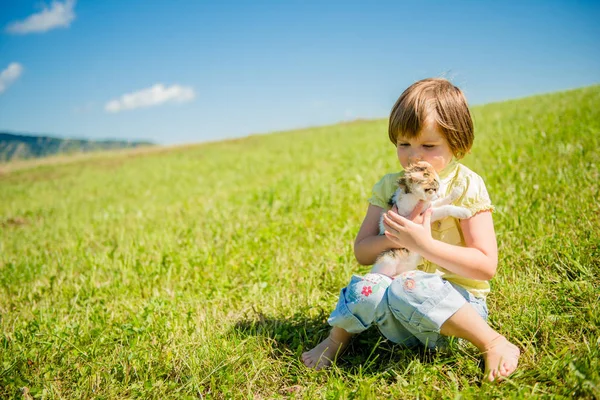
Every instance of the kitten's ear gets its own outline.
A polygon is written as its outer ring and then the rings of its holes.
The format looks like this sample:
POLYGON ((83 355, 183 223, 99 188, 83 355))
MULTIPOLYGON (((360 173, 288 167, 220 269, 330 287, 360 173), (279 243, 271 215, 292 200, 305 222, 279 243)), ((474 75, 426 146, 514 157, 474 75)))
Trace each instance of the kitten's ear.
POLYGON ((406 193, 408 193, 408 185, 406 180, 406 176, 401 176, 397 181, 398 186, 406 193))

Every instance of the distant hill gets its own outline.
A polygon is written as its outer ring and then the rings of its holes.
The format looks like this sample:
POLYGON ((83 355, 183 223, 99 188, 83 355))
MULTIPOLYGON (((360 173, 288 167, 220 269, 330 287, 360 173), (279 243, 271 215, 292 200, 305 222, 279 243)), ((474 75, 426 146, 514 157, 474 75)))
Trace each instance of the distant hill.
POLYGON ((86 152, 104 150, 110 150, 124 148, 131 148, 143 146, 150 146, 154 144, 147 141, 129 141, 107 140, 98 141, 78 139, 64 139, 53 137, 15 134, 4 132, 0 132, 0 162, 4 162, 19 159, 38 158, 57 154, 86 152))

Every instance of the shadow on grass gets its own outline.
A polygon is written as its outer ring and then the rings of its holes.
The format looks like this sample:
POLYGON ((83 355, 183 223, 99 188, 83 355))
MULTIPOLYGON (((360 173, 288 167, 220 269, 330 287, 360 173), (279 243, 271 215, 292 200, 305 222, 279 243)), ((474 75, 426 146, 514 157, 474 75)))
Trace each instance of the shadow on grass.
MULTIPOLYGON (((451 366, 456 363, 456 351, 461 352, 454 341, 447 350, 435 352, 422 347, 410 348, 392 343, 380 334, 377 328, 373 327, 359 335, 355 336, 345 352, 338 360, 336 366, 347 373, 359 374, 363 376, 374 375, 384 375, 392 369, 396 371, 403 370, 416 362, 423 365, 444 365, 451 366)), ((288 361, 292 358, 299 360, 302 353, 311 349, 327 336, 331 328, 326 322, 327 316, 322 313, 317 317, 309 318, 304 314, 297 314, 289 318, 280 318, 267 316, 255 310, 254 316, 238 321, 233 328, 236 334, 242 337, 255 336, 264 338, 270 341, 275 351, 270 355, 277 359, 288 361)), ((389 373, 387 378, 391 381, 396 379, 396 374, 389 373)))

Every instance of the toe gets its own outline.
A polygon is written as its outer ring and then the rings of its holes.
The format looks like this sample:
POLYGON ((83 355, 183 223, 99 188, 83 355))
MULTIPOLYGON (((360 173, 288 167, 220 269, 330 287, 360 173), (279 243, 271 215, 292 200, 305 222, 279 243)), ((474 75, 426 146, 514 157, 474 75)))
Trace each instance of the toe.
POLYGON ((505 362, 505 367, 507 375, 509 375, 513 372, 514 372, 516 368, 516 364, 513 362, 507 362, 506 364, 505 362))
POLYGON ((508 374, 508 370, 506 364, 507 363, 502 363, 502 364, 499 369, 499 374, 502 376, 507 376, 508 374))
POLYGON ((311 367, 311 365, 313 362, 313 361, 309 353, 307 352, 302 355, 302 360, 305 365, 309 367, 311 367))

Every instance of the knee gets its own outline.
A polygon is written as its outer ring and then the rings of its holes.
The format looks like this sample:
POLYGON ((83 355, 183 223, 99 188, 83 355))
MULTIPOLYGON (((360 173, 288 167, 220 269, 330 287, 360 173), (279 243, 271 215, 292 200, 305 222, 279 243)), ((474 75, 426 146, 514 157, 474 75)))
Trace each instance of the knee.
POLYGON ((354 275, 346 290, 346 295, 348 303, 355 303, 359 302, 364 306, 376 308, 382 300, 391 281, 391 279, 379 274, 373 274, 369 273, 362 277, 354 275))
POLYGON ((432 297, 440 290, 444 287, 444 282, 437 274, 426 273, 422 271, 408 271, 398 276, 392 283, 388 292, 388 300, 391 306, 398 305, 403 307, 395 307, 404 309, 408 306, 416 307, 423 303, 432 297))

